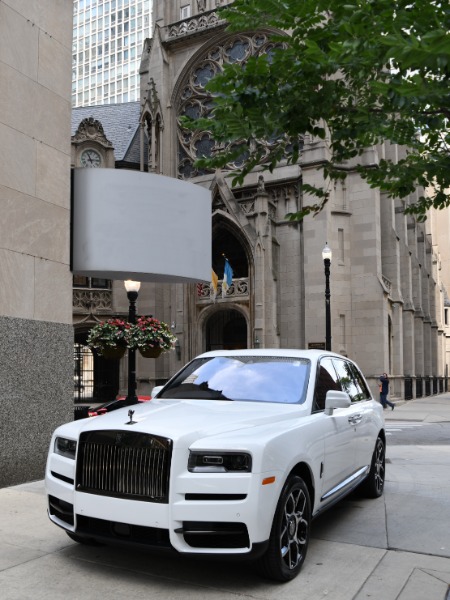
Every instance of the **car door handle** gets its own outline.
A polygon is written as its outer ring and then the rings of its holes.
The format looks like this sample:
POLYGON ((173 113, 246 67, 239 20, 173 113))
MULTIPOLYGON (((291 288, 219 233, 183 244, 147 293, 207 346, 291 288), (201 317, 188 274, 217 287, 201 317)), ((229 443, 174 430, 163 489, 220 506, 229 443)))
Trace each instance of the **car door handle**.
POLYGON ((357 414, 349 417, 348 420, 349 423, 354 425, 359 424, 362 420, 362 416, 361 414, 357 414))

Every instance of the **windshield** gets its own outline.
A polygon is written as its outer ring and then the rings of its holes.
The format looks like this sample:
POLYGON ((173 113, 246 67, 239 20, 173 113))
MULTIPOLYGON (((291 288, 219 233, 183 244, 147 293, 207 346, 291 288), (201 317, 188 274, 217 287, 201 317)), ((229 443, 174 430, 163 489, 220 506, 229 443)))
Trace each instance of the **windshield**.
POLYGON ((236 356, 226 357, 217 357, 197 358, 190 363, 167 384, 163 391, 158 394, 158 398, 171 398, 271 402, 292 404, 304 402, 305 398, 310 368, 310 361, 306 359, 289 357, 255 356, 236 356))

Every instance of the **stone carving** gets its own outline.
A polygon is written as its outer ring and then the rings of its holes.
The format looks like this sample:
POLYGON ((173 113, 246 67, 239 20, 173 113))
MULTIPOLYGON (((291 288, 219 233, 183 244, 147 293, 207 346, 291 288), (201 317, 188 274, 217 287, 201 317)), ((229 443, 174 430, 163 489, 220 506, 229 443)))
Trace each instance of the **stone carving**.
POLYGON ((276 207, 270 202, 269 201, 268 210, 268 215, 270 219, 275 220, 276 220, 276 207))
POLYGON ((80 142, 88 140, 97 142, 103 145, 103 146, 112 147, 112 143, 106 138, 101 122, 89 116, 81 121, 76 132, 72 137, 72 142, 80 142))
POLYGON ((224 19, 219 19, 218 14, 214 11, 206 13, 199 12, 200 14, 176 24, 170 26, 168 30, 168 39, 170 40, 182 36, 189 35, 198 31, 214 27, 225 22, 224 19))
POLYGON ((218 210, 222 210, 224 212, 229 212, 220 194, 218 194, 214 196, 212 204, 212 213, 213 213, 218 210))
MULTIPOLYGON (((249 278, 240 278, 238 279, 233 279, 231 286, 227 289, 226 298, 240 298, 244 299, 249 297, 249 278)), ((197 302, 202 301, 206 301, 210 302, 210 283, 199 283, 197 287, 197 302)), ((216 298, 216 301, 222 301, 222 280, 218 280, 218 290, 216 298)))
POLYGON ((99 290, 77 289, 73 289, 73 308, 74 312, 79 313, 107 312, 111 312, 112 308, 112 294, 111 290, 99 290))
POLYGON ((389 292, 390 294, 392 287, 392 283, 388 278, 383 275, 382 276, 382 280, 385 287, 389 292))
POLYGON ((264 179, 263 175, 259 175, 258 180, 257 189, 257 194, 266 193, 264 179))
POLYGON ((206 0, 197 0, 197 5, 199 13, 200 12, 204 12, 206 9, 206 0))
POLYGON ((255 210, 255 202, 256 201, 252 200, 251 201, 241 202, 239 204, 242 210, 245 215, 250 215, 254 214, 255 210))
POLYGON ((153 116, 157 111, 160 106, 160 103, 154 79, 151 76, 148 83, 147 94, 148 104, 151 110, 153 116))

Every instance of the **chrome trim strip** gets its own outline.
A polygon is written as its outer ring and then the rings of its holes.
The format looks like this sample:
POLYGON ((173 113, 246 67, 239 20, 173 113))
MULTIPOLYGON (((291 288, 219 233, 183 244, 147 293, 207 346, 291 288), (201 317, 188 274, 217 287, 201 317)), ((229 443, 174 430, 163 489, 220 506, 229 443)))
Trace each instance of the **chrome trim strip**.
POLYGON ((325 494, 321 497, 321 501, 327 500, 334 495, 338 493, 344 488, 354 483, 357 479, 362 478, 368 474, 369 470, 369 465, 361 468, 349 477, 340 483, 325 494))

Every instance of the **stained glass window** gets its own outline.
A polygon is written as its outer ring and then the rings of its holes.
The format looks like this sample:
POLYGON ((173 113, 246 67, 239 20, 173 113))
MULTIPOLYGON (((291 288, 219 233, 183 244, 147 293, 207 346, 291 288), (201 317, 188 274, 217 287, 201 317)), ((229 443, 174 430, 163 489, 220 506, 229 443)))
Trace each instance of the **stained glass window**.
MULTIPOLYGON (((182 82, 177 108, 177 117, 186 116, 195 119, 202 117, 213 117, 214 98, 205 88, 209 80, 217 73, 222 71, 225 64, 230 63, 245 64, 249 57, 274 51, 274 45, 263 32, 252 35, 239 34, 229 38, 229 41, 210 48, 205 53, 185 76, 182 82)), ((215 143, 208 132, 193 132, 183 127, 179 120, 178 125, 178 176, 183 179, 187 179, 203 174, 205 171, 199 171, 194 165, 196 159, 202 156, 211 156, 214 150, 215 143)), ((237 158, 227 166, 231 170, 239 167, 248 155, 248 145, 242 144, 242 151, 237 158)))

